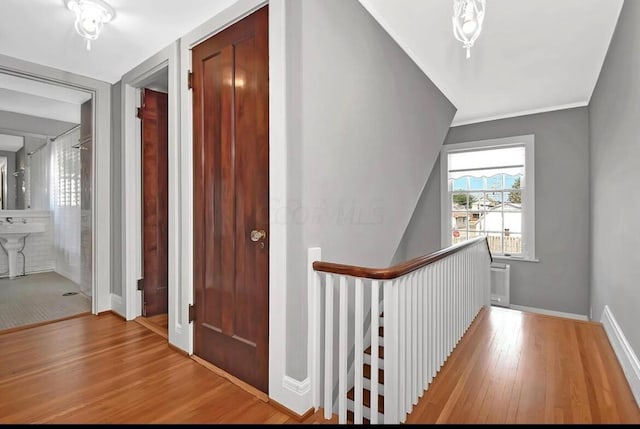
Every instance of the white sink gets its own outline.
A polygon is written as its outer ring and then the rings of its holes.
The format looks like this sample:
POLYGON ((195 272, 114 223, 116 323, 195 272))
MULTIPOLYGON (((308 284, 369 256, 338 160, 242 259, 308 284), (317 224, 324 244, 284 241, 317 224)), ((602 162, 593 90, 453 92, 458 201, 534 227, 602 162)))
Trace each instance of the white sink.
POLYGON ((0 224, 0 238, 8 237, 17 238, 21 238, 21 237, 31 233, 37 233, 44 232, 45 228, 44 223, 24 223, 21 222, 17 223, 6 223, 0 224))
POLYGON ((8 260, 9 275, 10 279, 14 279, 17 274, 17 255, 18 251, 22 251, 25 245, 24 239, 28 234, 35 233, 41 233, 45 231, 45 224, 36 222, 32 223, 25 223, 19 222, 11 223, 3 222, 0 226, 0 243, 7 252, 8 260))

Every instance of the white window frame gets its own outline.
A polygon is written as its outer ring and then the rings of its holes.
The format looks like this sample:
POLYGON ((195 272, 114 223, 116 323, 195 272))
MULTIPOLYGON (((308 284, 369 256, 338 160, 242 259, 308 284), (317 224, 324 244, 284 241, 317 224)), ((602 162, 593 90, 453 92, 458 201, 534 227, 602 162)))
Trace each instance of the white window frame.
POLYGON ((440 161, 441 183, 441 243, 443 248, 451 245, 451 228, 450 221, 452 214, 449 200, 448 157, 450 153, 521 146, 525 146, 525 167, 524 184, 522 192, 522 209, 523 223, 522 228, 523 248, 522 255, 516 256, 495 255, 496 259, 519 260, 537 262, 535 248, 535 153, 534 148, 535 136, 531 134, 504 138, 449 144, 444 145, 441 150, 440 161))

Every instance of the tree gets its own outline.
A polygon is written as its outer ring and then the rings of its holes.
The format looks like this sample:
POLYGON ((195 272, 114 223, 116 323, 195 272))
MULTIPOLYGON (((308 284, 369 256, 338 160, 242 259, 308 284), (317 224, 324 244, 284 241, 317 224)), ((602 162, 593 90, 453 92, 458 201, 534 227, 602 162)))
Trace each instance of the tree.
POLYGON ((512 203, 515 203, 520 204, 521 202, 521 191, 520 193, 521 185, 521 179, 517 178, 512 187, 514 190, 509 193, 508 197, 508 201, 512 203))
POLYGON ((467 208, 471 208, 472 205, 476 200, 474 196, 470 194, 468 196, 468 201, 467 198, 467 194, 465 193, 457 193, 453 195, 453 201, 454 203, 467 208))

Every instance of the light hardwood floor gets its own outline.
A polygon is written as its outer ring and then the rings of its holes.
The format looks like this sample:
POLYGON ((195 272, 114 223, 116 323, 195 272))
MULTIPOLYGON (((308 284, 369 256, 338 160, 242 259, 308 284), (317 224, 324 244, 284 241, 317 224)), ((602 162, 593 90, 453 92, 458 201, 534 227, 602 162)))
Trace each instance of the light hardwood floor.
MULTIPOLYGON (((168 347, 166 340, 138 323, 126 322, 110 313, 99 316, 87 316, 16 332, 0 335, 0 423, 296 423, 294 419, 277 408, 256 398, 228 381, 168 347)), ((560 422, 640 423, 640 414, 601 325, 495 308, 481 313, 408 419, 407 423, 499 422, 503 423, 560 422)), ((307 423, 324 422, 320 414, 308 418, 307 423)))
POLYGON ((640 423, 640 412, 604 330, 601 324, 497 308, 484 310, 460 343, 408 419, 409 423, 640 423))

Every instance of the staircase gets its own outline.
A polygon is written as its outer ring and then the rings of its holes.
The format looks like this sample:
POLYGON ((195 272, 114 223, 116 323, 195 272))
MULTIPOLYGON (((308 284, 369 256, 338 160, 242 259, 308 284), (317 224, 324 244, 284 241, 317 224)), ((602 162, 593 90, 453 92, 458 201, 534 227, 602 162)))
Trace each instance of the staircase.
POLYGON ((313 403, 316 410, 322 406, 325 419, 331 420, 336 413, 339 423, 377 423, 394 424, 403 423, 482 307, 489 305, 491 256, 486 237, 479 237, 386 269, 360 267, 319 261, 317 249, 310 249, 309 261, 310 295, 310 347, 313 403), (355 350, 355 357, 349 358, 350 350, 355 350), (354 335, 350 341, 350 327, 354 335))
MULTIPOLYGON (((364 351, 363 378, 364 376, 363 391, 363 424, 370 424, 371 407, 370 409, 371 399, 371 346, 364 351)), ((384 414, 384 318, 382 314, 380 317, 379 338, 379 362, 378 379, 379 383, 378 388, 378 422, 384 422, 384 414)), ((354 424, 355 388, 352 387, 347 394, 347 423, 354 424)))

